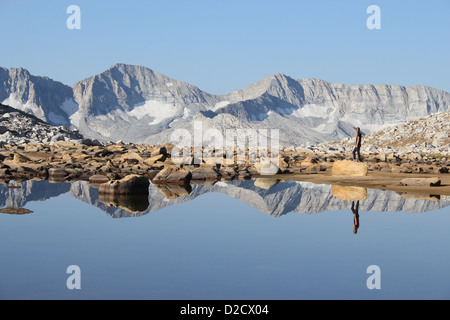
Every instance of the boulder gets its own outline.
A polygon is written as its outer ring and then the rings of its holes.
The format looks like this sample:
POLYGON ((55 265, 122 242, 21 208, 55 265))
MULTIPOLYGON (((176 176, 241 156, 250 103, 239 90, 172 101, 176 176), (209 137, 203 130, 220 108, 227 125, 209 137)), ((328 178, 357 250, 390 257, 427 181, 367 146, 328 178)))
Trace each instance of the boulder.
POLYGON ((96 139, 83 138, 81 141, 81 144, 88 146, 101 146, 102 144, 96 139))
POLYGON ((211 165, 211 166, 214 165, 221 164, 225 161, 223 161, 223 157, 203 157, 202 160, 202 164, 211 165))
POLYGON ((166 148, 166 152, 168 153, 172 153, 172 151, 175 146, 174 144, 170 143, 166 143, 162 146, 166 148))
POLYGON ((83 147, 84 146, 74 142, 60 141, 58 141, 51 144, 51 150, 58 150, 77 149, 82 149, 83 147))
POLYGON ((367 176, 368 168, 367 164, 366 164, 362 162, 358 162, 349 160, 339 160, 341 161, 334 162, 332 166, 332 175, 338 175, 361 176, 367 176))
POLYGON ((34 151, 30 151, 32 152, 27 152, 25 155, 27 158, 33 161, 51 161, 52 157, 52 155, 42 152, 34 151))
POLYGON ((99 193, 118 194, 126 195, 135 194, 148 194, 148 190, 150 182, 148 178, 132 174, 126 176, 119 180, 109 181, 99 185, 99 193))
POLYGON ((138 153, 130 151, 126 153, 121 156, 121 160, 127 161, 138 162, 143 162, 144 160, 138 153))
POLYGON ((160 154, 153 156, 144 160, 144 163, 151 165, 159 161, 164 162, 166 160, 166 156, 163 154, 160 154))
POLYGON ((66 163, 73 163, 74 159, 70 154, 63 154, 62 157, 62 161, 66 163))
POLYGON ((220 169, 221 179, 224 180, 233 180, 237 175, 236 169, 233 167, 223 167, 223 165, 220 169))
POLYGON ((405 166, 394 166, 392 167, 391 168, 391 172, 396 173, 412 173, 412 169, 405 166))
POLYGON ((322 171, 326 171, 328 167, 329 166, 325 163, 315 163, 317 164, 312 164, 304 169, 303 172, 308 173, 316 173, 322 171))
POLYGON ((274 161, 268 160, 259 160, 261 161, 255 163, 254 166, 259 175, 272 175, 276 174, 281 173, 281 171, 278 165, 274 159, 274 161))
POLYGON ((220 180, 221 176, 221 175, 214 166, 200 166, 200 167, 193 169, 191 173, 192 173, 191 180, 220 180))
POLYGON ((317 159, 312 157, 306 157, 306 158, 300 161, 300 165, 303 166, 310 166, 312 164, 317 163, 317 159))
POLYGON ((428 187, 433 186, 440 186, 441 184, 441 180, 437 177, 433 177, 429 178, 406 178, 401 180, 398 185, 401 186, 424 186, 428 187))
POLYGON ((162 146, 163 147, 158 147, 154 149, 151 153, 151 157, 153 157, 161 154, 163 155, 167 155, 167 151, 166 147, 162 146))
POLYGON ((179 166, 173 165, 169 165, 163 168, 153 179, 152 182, 155 183, 170 183, 183 184, 191 179, 192 175, 190 171, 179 166))
POLYGON ((101 166, 99 170, 105 173, 111 173, 116 170, 118 170, 117 166, 113 164, 110 160, 108 160, 105 165, 101 166))
POLYGON ((30 159, 27 157, 21 154, 17 153, 15 153, 14 156, 13 161, 17 163, 25 163, 30 162, 30 159))
POLYGON ((438 167, 436 168, 435 168, 434 172, 437 173, 449 173, 449 169, 446 167, 438 167))

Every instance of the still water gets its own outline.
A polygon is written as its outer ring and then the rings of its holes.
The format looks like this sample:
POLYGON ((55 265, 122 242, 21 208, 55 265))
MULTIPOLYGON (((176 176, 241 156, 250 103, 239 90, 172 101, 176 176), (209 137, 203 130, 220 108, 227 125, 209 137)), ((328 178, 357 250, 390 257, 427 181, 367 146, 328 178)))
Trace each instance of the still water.
POLYGON ((262 185, 250 180, 166 190, 150 185, 148 198, 138 203, 99 198, 97 189, 82 181, 71 183, 50 183, 46 181, 29 181, 15 184, 21 188, 10 188, 0 185, 0 207, 24 207, 33 212, 25 214, 0 213, 0 299, 152 299, 227 300, 254 299, 283 300, 318 299, 449 299, 450 241, 450 200, 442 196, 439 201, 421 200, 405 197, 395 193, 369 189, 364 200, 359 201, 358 216, 351 209, 352 201, 340 199, 332 195, 331 186, 288 181, 262 185), (80 289, 67 289, 67 279, 72 275, 66 271, 70 265, 78 265, 80 289), (373 265, 378 266, 377 282, 381 289, 369 289, 366 281, 373 275, 366 270, 373 265))

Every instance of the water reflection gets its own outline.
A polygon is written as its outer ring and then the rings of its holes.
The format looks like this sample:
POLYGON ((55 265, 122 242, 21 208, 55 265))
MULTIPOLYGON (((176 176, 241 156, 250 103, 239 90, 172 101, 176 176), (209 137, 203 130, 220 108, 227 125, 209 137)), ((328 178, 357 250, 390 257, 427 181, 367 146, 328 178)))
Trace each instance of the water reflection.
POLYGON ((353 234, 357 234, 360 225, 359 222, 359 209, 360 201, 367 199, 367 188, 351 186, 331 185, 331 192, 333 196, 345 201, 351 201, 351 210, 353 214, 353 234))
POLYGON ((351 186, 332 185, 331 190, 332 195, 343 200, 352 200, 350 201, 359 200, 365 200, 367 197, 367 188, 351 186))
POLYGON ((257 187, 264 189, 269 189, 271 188, 280 182, 281 181, 277 179, 263 178, 256 178, 254 181, 254 185, 257 187))
POLYGON ((99 200, 108 206, 122 209, 128 212, 137 213, 145 211, 149 206, 148 195, 136 194, 137 195, 119 194, 115 194, 99 193, 99 200))
MULTIPOLYGON (((390 212, 404 211, 409 212, 427 212, 437 210, 450 204, 450 197, 416 196, 410 196, 389 191, 362 188, 358 187, 316 184, 309 182, 288 181, 265 178, 249 180, 220 181, 213 183, 180 185, 150 184, 147 196, 117 196, 99 195, 98 189, 90 185, 88 181, 82 181, 58 183, 51 181, 28 181, 11 183, 7 182, 0 186, 0 208, 7 207, 24 207, 28 201, 42 201, 68 192, 74 197, 100 209, 113 218, 136 217, 158 211, 166 207, 190 201, 204 194, 212 192, 225 194, 230 197, 238 199, 264 213, 274 217, 279 217, 292 212, 309 214, 332 210, 348 210, 351 206, 365 211, 390 212), (9 185, 21 186, 19 188, 8 188, 9 185)), ((210 206, 214 210, 214 202, 210 206)))
MULTIPOLYGON (((159 185, 155 185, 157 190, 162 194, 163 194, 166 199, 175 199, 179 197, 186 196, 190 194, 192 190, 192 188, 190 184, 179 185, 163 184, 157 184, 159 185)), ((209 184, 204 184, 207 185, 209 184)))
POLYGON ((356 206, 354 201, 352 201, 352 203, 351 210, 354 216, 353 219, 353 233, 356 235, 359 227, 359 200, 356 200, 356 206))
POLYGON ((404 193, 399 193, 401 196, 407 199, 425 200, 430 201, 438 202, 441 198, 441 196, 439 195, 418 194, 414 193, 408 193, 402 192, 404 193))

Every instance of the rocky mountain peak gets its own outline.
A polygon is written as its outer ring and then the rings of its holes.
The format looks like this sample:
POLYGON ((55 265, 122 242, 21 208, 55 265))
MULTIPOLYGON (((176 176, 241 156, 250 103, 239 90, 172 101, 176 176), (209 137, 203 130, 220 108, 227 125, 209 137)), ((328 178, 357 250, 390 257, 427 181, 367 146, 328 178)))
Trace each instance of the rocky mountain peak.
POLYGON ((450 94, 444 91, 423 86, 377 85, 349 85, 328 82, 320 79, 294 79, 282 73, 274 74, 229 94, 216 95, 205 92, 188 83, 174 79, 142 66, 118 63, 101 73, 80 81, 69 87, 47 78, 32 76, 24 69, 0 69, 0 101, 34 115, 52 124, 72 126, 88 137, 106 141, 124 140, 130 142, 158 144, 167 142, 172 132, 177 128, 192 129, 192 119, 201 114, 205 127, 213 127, 223 131, 229 125, 245 128, 267 128, 280 130, 280 145, 287 146, 338 140, 352 135, 355 127, 359 126, 365 133, 373 132, 387 125, 394 125, 404 121, 417 119, 432 114, 444 112, 450 109, 450 94))
POLYGON ((16 68, 12 67, 13 68, 9 68, 9 71, 11 78, 30 78, 31 76, 31 75, 28 70, 21 67, 16 68))
POLYGON ((31 75, 28 70, 21 68, 12 68, 8 69, 2 68, 0 71, 0 102, 33 115, 44 121, 57 125, 71 125, 65 110, 68 103, 73 100, 72 89, 68 86, 47 77, 37 76, 31 75))

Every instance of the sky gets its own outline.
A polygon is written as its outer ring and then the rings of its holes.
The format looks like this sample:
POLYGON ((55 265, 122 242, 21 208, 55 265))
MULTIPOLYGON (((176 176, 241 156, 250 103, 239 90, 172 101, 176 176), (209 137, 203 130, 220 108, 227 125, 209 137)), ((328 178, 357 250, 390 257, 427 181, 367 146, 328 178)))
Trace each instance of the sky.
POLYGON ((46 76, 69 85, 104 71, 117 62, 144 66, 178 80, 185 81, 213 94, 222 94, 240 89, 275 73, 283 73, 295 79, 316 78, 338 83, 357 84, 425 85, 450 92, 450 1, 402 1, 355 0, 351 1, 247 0, 130 0, 124 1, 0 0, 0 67, 23 67, 35 75, 46 76), (66 9, 72 4, 80 8, 80 29, 69 29, 66 22, 73 14, 66 9), (368 29, 367 24, 374 13, 366 10, 371 4, 380 7, 380 29, 368 29))

